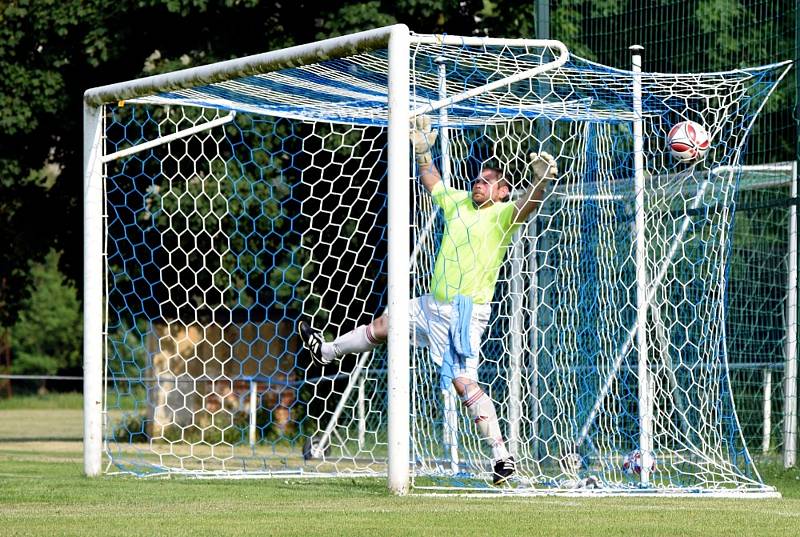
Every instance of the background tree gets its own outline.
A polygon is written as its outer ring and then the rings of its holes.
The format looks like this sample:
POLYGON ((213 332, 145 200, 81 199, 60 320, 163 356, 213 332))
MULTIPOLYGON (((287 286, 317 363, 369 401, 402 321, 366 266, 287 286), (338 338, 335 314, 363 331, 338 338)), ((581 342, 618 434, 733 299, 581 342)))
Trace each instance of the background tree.
POLYGON ((31 292, 22 302, 18 319, 10 332, 15 355, 11 371, 16 374, 50 375, 80 366, 82 336, 80 331, 81 323, 80 310, 76 289, 58 270, 59 254, 51 250, 45 257, 44 263, 31 263, 30 272, 32 279, 31 292))
MULTIPOLYGON (((82 95, 86 88, 284 47, 402 21, 416 32, 515 37, 535 37, 535 2, 519 0, 372 0, 365 2, 331 0, 327 2, 236 0, 14 0, 0 3, 0 189, 0 238, 5 247, 0 253, 0 326, 12 326, 31 289, 30 261, 43 261, 51 248, 61 252, 60 269, 79 289, 82 284, 82 95)), ((775 50, 793 51, 793 16, 777 16, 794 12, 794 2, 745 2, 741 0, 663 0, 644 9, 632 0, 559 0, 550 2, 550 35, 565 42, 572 52, 617 67, 627 67, 627 46, 635 41, 647 46, 646 68, 664 71, 693 71, 761 64, 794 55, 775 56, 775 50), (679 29, 664 21, 680 21, 679 29)), ((762 134, 767 148, 778 148, 764 155, 752 150, 753 159, 784 160, 794 158, 794 124, 783 119, 794 101, 794 86, 783 83, 754 131, 754 139, 762 134)))

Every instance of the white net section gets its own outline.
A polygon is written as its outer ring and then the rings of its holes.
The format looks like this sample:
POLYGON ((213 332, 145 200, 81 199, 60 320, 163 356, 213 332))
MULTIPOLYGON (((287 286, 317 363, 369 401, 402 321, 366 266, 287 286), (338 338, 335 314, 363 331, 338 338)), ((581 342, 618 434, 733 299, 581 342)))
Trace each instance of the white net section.
MULTIPOLYGON (((135 147, 106 164, 107 355, 106 442, 111 468, 138 474, 179 473, 222 475, 374 475, 386 471, 386 359, 384 350, 350 355, 326 367, 315 365, 301 348, 295 323, 305 317, 330 340, 374 319, 386 306, 387 203, 407 204, 386 196, 387 52, 376 52, 137 99, 106 110, 105 155, 135 147), (227 123, 188 135, 183 131, 223 117, 227 123), (175 140, 143 148, 140 144, 176 133, 175 140)), ((562 67, 518 80, 507 79, 553 61, 558 53, 544 46, 425 44, 425 37, 412 47, 411 108, 428 113, 440 135, 433 159, 449 185, 465 190, 486 164, 503 168, 517 198, 531 185, 527 153, 547 151, 556 157, 560 173, 540 208, 515 234, 501 267, 480 352, 479 383, 496 404, 501 431, 517 461, 517 474, 504 489, 491 488, 491 454, 426 350, 412 350, 412 459, 416 487, 490 491, 572 490, 589 485, 608 491, 642 490, 641 473, 624 459, 640 447, 641 416, 638 348, 634 337, 637 318, 636 247, 632 74, 573 58, 562 67)), ((750 122, 787 68, 781 65, 721 74, 642 75, 643 101, 646 260, 649 400, 653 466, 647 490, 766 490, 752 465, 737 422, 728 375, 725 326, 725 283, 734 195, 750 122), (684 119, 706 126, 713 141, 705 159, 686 165, 672 161, 665 140, 671 125, 684 119)), ((446 225, 419 183, 412 199, 414 296, 430 292, 432 268, 446 225)))

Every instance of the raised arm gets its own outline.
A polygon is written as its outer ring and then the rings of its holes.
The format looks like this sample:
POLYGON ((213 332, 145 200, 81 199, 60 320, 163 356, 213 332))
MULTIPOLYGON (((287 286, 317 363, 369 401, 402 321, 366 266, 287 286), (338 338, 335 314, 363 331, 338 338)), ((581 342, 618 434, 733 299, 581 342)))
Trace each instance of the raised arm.
POLYGON ((514 223, 520 223, 525 221, 531 213, 538 210, 542 202, 543 197, 548 184, 557 177, 558 171, 555 159, 549 153, 543 152, 539 154, 535 153, 531 153, 529 157, 533 176, 531 187, 524 192, 516 201, 516 211, 514 217, 514 223))
POLYGON ((431 149, 437 138, 437 133, 431 129, 430 118, 424 115, 417 117, 415 121, 413 119, 410 134, 411 142, 412 142, 419 171, 420 180, 424 187, 430 192, 441 180, 441 176, 438 170, 433 163, 431 149))

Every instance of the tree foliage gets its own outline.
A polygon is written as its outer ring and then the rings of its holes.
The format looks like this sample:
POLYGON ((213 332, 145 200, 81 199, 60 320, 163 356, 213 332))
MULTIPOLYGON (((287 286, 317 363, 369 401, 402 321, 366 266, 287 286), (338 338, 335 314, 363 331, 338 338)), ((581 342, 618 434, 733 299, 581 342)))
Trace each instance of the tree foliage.
POLYGON ((30 273, 32 278, 31 293, 22 303, 19 317, 11 331, 12 346, 15 353, 12 371, 18 374, 54 374, 58 371, 79 366, 82 339, 80 309, 76 287, 68 282, 58 269, 59 254, 51 250, 45 257, 44 263, 30 263, 30 273))
MULTIPOLYGON (((324 2, 269 0, 16 0, 0 3, 0 184, 5 194, 0 199, 0 238, 5 246, 0 255, 0 325, 11 326, 33 287, 29 261, 43 261, 51 248, 63 252, 59 264, 69 280, 81 284, 82 226, 82 93, 90 87, 261 52, 399 22, 417 32, 514 37, 535 37, 535 2, 519 0, 369 0, 365 2, 334 0, 324 2)), ((561 0, 550 2, 550 35, 565 42, 572 52, 621 68, 627 65, 627 47, 637 41, 647 47, 646 68, 664 71, 699 71, 759 64, 792 56, 794 17, 779 14, 795 14, 794 2, 746 2, 742 0, 660 0, 644 9, 631 0, 561 0), (775 51, 790 51, 780 57, 775 51)), ((769 158, 780 160, 793 157, 794 141, 789 130, 778 130, 770 144, 780 150, 769 158)), ((785 110, 794 102, 793 88, 786 83, 773 100, 785 110)))
POLYGON ((418 31, 471 33, 472 13, 482 6, 473 1, 457 3, 435 0, 374 1, 359 3, 336 0, 324 3, 242 0, 17 0, 0 5, 0 184, 5 191, 14 193, 0 198, 0 238, 6 246, 0 255, 0 325, 12 324, 32 281, 27 268, 29 260, 42 260, 51 248, 62 250, 61 267, 72 281, 81 281, 82 119, 82 92, 90 87, 260 52, 397 22, 405 22, 418 31))

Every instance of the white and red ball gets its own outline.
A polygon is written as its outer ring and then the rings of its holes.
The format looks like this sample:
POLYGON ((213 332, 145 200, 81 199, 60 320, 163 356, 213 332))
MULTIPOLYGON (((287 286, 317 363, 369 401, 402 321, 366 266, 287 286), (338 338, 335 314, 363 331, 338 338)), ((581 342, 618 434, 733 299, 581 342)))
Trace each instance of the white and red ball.
MULTIPOLYGON (((640 475, 642 470, 643 456, 642 452, 637 448, 626 455, 623 461, 622 468, 623 472, 627 475, 632 476, 640 475)), ((650 467, 650 473, 655 472, 656 468, 656 463, 655 458, 651 454, 650 459, 651 462, 650 467)))
POLYGON ((708 150, 711 142, 710 136, 705 128, 697 122, 686 120, 675 124, 670 130, 668 136, 669 149, 672 156, 681 162, 687 163, 702 159, 708 150))

